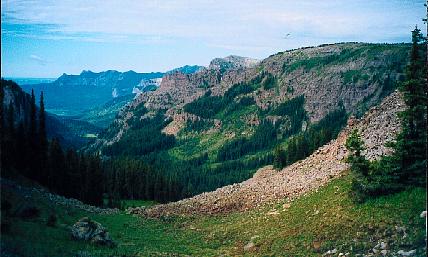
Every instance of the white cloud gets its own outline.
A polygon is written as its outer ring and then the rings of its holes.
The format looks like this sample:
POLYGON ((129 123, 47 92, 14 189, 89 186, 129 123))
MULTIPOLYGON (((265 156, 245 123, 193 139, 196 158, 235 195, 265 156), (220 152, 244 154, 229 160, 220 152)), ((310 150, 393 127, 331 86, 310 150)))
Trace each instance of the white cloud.
POLYGON ((47 61, 39 56, 37 55, 32 54, 29 56, 29 60, 30 59, 36 62, 41 65, 46 65, 47 63, 47 61))
POLYGON ((274 48, 284 44, 282 37, 288 33, 294 35, 288 43, 305 42, 309 38, 361 41, 389 41, 408 35, 412 25, 421 20, 424 13, 423 0, 408 1, 398 0, 381 0, 377 1, 363 0, 341 1, 336 0, 314 1, 303 0, 299 1, 288 0, 282 1, 269 0, 263 1, 243 1, 211 0, 207 1, 187 0, 148 0, 144 1, 126 0, 61 0, 3 0, 2 5, 2 21, 14 24, 47 25, 40 34, 22 35, 52 39, 72 39, 86 41, 134 41, 140 43, 154 44, 173 41, 177 39, 199 40, 209 45, 233 49, 274 48), (420 12, 416 9, 420 4, 420 12))

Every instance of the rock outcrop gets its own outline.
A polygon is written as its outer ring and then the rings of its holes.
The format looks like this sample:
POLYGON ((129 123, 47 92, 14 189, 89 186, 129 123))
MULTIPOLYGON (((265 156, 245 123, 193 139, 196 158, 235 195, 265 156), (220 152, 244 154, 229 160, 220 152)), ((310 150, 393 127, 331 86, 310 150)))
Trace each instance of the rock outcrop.
POLYGON ((240 69, 253 67, 259 63, 259 60, 246 57, 244 57, 233 55, 231 55, 224 58, 216 58, 211 61, 208 69, 223 70, 240 69))
POLYGON ((99 223, 88 218, 88 217, 84 217, 78 221, 72 226, 71 231, 72 237, 77 240, 89 241, 96 244, 100 245, 104 245, 112 247, 116 245, 114 241, 111 238, 107 230, 99 223))

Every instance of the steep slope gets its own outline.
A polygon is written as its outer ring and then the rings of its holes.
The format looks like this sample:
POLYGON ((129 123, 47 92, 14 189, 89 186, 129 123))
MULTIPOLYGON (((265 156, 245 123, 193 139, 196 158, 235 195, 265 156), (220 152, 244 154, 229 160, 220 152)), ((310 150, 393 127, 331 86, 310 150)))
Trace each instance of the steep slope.
POLYGON ((343 43, 288 51, 273 55, 255 64, 247 65, 242 60, 233 65, 217 65, 223 61, 214 60, 209 67, 193 74, 176 73, 165 75, 158 90, 140 94, 119 113, 118 117, 113 123, 88 150, 114 157, 124 155, 143 160, 161 170, 180 185, 179 193, 180 197, 192 195, 249 179, 257 169, 273 162, 273 151, 277 145, 286 146, 290 144, 290 138, 308 132, 312 137, 306 152, 289 159, 295 161, 309 155, 314 150, 334 138, 345 124, 347 113, 359 116, 394 90, 396 82, 401 79, 409 48, 408 44, 381 45, 377 44, 343 43))
POLYGON ((275 170, 272 166, 267 166, 257 171, 252 178, 241 183, 220 188, 215 191, 198 195, 192 198, 164 205, 158 205, 148 209, 141 208, 131 209, 129 213, 142 214, 151 217, 190 214, 212 214, 248 210, 272 202, 286 199, 290 201, 299 196, 318 189, 332 179, 341 175, 349 166, 343 161, 347 154, 345 143, 348 133, 354 129, 359 130, 366 145, 365 155, 372 160, 389 153, 390 149, 384 147, 385 143, 393 140, 400 128, 400 122, 397 113, 404 110, 404 103, 399 93, 396 92, 389 96, 378 106, 373 108, 361 119, 352 119, 348 122, 348 126, 341 132, 337 139, 320 148, 313 154, 304 160, 293 164, 279 171, 275 170))

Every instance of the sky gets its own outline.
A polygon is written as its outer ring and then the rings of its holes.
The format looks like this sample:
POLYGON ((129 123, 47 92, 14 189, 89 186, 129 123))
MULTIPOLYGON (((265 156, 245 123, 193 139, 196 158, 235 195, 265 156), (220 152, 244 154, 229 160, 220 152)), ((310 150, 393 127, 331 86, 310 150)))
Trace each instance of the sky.
POLYGON ((425 0, 283 0, 206 0, 202 1, 192 0, 1 0, 1 77, 14 77, 55 78, 64 73, 71 74, 79 74, 83 70, 91 70, 97 72, 112 69, 122 71, 132 70, 140 72, 165 71, 185 65, 208 65, 213 58, 227 56, 232 54, 262 59, 277 52, 306 46, 314 46, 325 43, 348 42, 398 43, 410 41, 410 32, 417 24, 426 35, 426 27, 421 20, 426 16, 425 0))

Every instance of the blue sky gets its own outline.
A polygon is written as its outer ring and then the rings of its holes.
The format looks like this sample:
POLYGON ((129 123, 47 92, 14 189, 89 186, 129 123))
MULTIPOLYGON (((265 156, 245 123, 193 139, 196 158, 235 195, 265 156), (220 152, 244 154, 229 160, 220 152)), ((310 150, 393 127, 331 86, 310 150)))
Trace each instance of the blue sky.
POLYGON ((58 77, 63 73, 78 74, 83 70, 101 71, 111 69, 122 71, 133 70, 140 72, 163 71, 188 64, 208 65, 211 59, 234 54, 261 59, 279 51, 306 46, 348 41, 369 42, 409 42, 410 32, 417 23, 426 35, 426 27, 421 20, 426 14, 423 4, 425 0, 298 0, 271 0, 257 1, 207 0, 203 1, 189 0, 89 0, 1 0, 1 20, 2 24, 1 53, 1 75, 7 77, 58 77))

